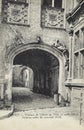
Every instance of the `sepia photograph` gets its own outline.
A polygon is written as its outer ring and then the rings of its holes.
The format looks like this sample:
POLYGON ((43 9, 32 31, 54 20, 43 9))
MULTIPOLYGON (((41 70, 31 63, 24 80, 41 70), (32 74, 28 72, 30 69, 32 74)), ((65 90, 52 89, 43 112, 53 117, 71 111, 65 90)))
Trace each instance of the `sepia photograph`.
POLYGON ((84 130, 84 0, 0 0, 0 130, 41 130, 45 129, 52 130, 84 130))

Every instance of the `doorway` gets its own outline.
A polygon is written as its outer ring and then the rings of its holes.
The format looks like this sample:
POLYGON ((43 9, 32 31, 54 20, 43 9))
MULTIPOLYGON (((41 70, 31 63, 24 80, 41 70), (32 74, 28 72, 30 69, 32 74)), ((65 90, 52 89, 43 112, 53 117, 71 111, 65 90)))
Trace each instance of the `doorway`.
MULTIPOLYGON (((17 55, 14 59, 13 64, 13 68, 17 68, 17 71, 14 71, 13 80, 14 80, 14 76, 18 74, 18 70, 19 72, 19 77, 22 77, 23 82, 23 86, 19 86, 18 88, 17 84, 14 88, 14 86, 12 86, 13 92, 13 96, 12 100, 16 105, 18 109, 22 108, 22 106, 26 106, 25 110, 26 109, 33 106, 34 103, 34 107, 56 107, 54 106, 56 105, 53 98, 54 97, 54 93, 58 94, 59 78, 59 62, 57 58, 51 54, 45 51, 37 49, 31 49, 26 51, 25 51, 17 55), (32 73, 30 73, 30 70, 32 70, 32 73), (30 68, 32 69, 27 69, 30 68), (21 106, 20 108, 18 107, 21 106), (18 67, 16 67, 17 65, 18 67), (22 68, 24 69, 21 69, 22 68), (39 105, 40 104, 42 105, 39 105)), ((19 79, 18 82, 20 82, 20 79, 21 78, 16 78, 19 79)), ((14 82, 16 81, 12 81, 14 82)))
POLYGON ((64 97, 65 99, 66 97, 66 89, 64 84, 65 78, 65 74, 64 61, 62 53, 57 50, 57 49, 45 44, 38 44, 34 43, 32 44, 27 44, 16 47, 18 48, 13 48, 7 56, 7 60, 6 65, 7 66, 6 73, 5 78, 6 76, 6 82, 5 99, 5 104, 6 106, 10 106, 13 102, 12 97, 13 95, 12 90, 13 86, 12 88, 13 79, 12 81, 13 71, 13 66, 18 65, 20 65, 31 68, 33 72, 34 75, 33 80, 33 87, 32 92, 36 93, 37 94, 41 94, 45 96, 53 98, 54 93, 58 93, 64 97))

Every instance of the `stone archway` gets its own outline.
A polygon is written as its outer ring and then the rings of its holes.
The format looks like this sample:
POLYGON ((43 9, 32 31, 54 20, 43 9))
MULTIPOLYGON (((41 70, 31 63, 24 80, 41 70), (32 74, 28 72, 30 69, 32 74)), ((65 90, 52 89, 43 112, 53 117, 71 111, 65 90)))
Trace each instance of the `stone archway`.
POLYGON ((6 106, 10 106, 12 102, 12 67, 14 58, 19 54, 27 50, 34 49, 42 50, 51 54, 59 60, 59 82, 58 93, 60 93, 65 99, 66 97, 66 89, 64 84, 65 78, 65 72, 64 59, 63 55, 59 50, 55 48, 45 44, 32 43, 30 44, 26 44, 20 45, 16 47, 15 47, 12 49, 11 50, 8 54, 6 58, 6 67, 5 82, 6 86, 5 93, 5 102, 6 106))

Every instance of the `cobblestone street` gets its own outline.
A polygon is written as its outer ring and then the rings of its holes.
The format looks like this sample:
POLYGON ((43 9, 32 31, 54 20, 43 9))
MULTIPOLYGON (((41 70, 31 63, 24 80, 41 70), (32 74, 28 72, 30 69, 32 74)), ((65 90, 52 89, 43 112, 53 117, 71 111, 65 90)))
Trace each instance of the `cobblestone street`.
POLYGON ((34 93, 27 88, 19 87, 14 87, 13 90, 13 102, 15 105, 16 112, 18 109, 18 111, 21 110, 38 109, 36 108, 40 109, 38 108, 42 109, 47 108, 51 108, 58 107, 54 101, 54 99, 48 96, 47 96, 40 94, 34 93))
POLYGON ((71 108, 69 107, 61 107, 54 102, 54 99, 48 96, 47 96, 40 94, 34 93, 27 88, 19 87, 14 87, 13 90, 13 102, 15 105, 15 111, 13 116, 17 117, 28 118, 28 119, 35 118, 57 118, 59 119, 65 116, 65 117, 69 116, 79 120, 79 114, 71 108))
POLYGON ((25 127, 25 130, 29 129, 32 130, 46 129, 51 130, 53 125, 53 129, 59 128, 57 129, 59 130, 64 130, 62 129, 69 130, 75 130, 73 129, 80 130, 78 129, 83 130, 84 128, 83 126, 84 124, 80 125, 80 122, 79 115, 69 107, 60 107, 56 105, 53 99, 53 98, 48 97, 40 94, 36 94, 31 91, 27 88, 22 88, 17 87, 13 88, 13 102, 15 105, 15 111, 13 115, 9 118, 5 119, 5 126, 4 124, 4 120, 2 120, 0 121, 0 125, 1 129, 3 126, 3 130, 6 130, 7 128, 15 130, 24 130, 25 127), (9 125, 10 123, 10 127, 9 125))

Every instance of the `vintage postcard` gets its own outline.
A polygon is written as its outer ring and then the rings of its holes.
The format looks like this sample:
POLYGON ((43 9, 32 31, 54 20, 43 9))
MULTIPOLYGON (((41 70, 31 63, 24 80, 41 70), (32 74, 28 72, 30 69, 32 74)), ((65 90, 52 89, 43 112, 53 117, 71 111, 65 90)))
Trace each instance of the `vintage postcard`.
POLYGON ((84 130, 84 0, 0 0, 0 130, 40 130, 44 129, 53 130, 57 129, 58 130, 84 130))

